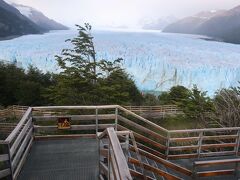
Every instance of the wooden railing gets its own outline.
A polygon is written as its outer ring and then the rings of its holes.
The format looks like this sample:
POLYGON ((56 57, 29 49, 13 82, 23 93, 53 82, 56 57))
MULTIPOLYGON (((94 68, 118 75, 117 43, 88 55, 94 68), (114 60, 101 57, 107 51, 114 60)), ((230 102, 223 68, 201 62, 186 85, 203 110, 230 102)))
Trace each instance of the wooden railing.
POLYGON ((179 111, 179 108, 175 105, 163 105, 159 106, 127 106, 123 107, 133 112, 146 112, 150 111, 155 112, 175 112, 179 111))
MULTIPOLYGON (((234 156, 239 155, 240 135, 240 127, 224 128, 196 129, 180 130, 168 130, 142 117, 127 109, 117 105, 112 105, 108 106, 61 106, 39 107, 29 108, 15 129, 4 142, 9 143, 10 161, 14 161, 15 156, 14 153, 21 152, 19 141, 22 142, 24 137, 28 137, 26 141, 33 136, 36 138, 46 138, 73 137, 86 136, 95 137, 98 133, 103 131, 108 128, 113 128, 117 131, 127 131, 132 132, 135 138, 139 153, 162 164, 166 167, 180 174, 187 176, 192 176, 192 171, 170 162, 171 159, 195 158, 214 157, 224 155, 229 155, 234 156), (67 117, 71 118, 71 128, 67 130, 59 130, 56 124, 56 120, 60 117, 67 117), (33 125, 34 129, 34 134, 30 133, 33 125)), ((145 164, 142 165, 149 171, 153 171, 158 174, 165 174, 145 164)), ((15 164, 17 164, 12 162, 13 177, 15 177, 19 171, 15 164)), ((131 164, 139 165, 139 160, 130 158, 131 164)), ((144 175, 130 170, 131 174, 141 177, 144 175)), ((129 150, 136 151, 131 145, 134 145, 129 143, 129 150)), ((22 143, 22 147, 26 147, 26 143, 22 143)))
POLYGON ((99 162, 100 170, 99 168, 100 174, 100 179, 119 180, 132 180, 132 176, 130 174, 129 168, 125 157, 120 143, 118 139, 116 131, 112 128, 107 128, 105 131, 99 134, 98 138, 100 142, 100 151, 99 149, 100 155, 100 164, 99 162), (103 141, 103 140, 106 136, 107 140, 103 141), (103 144, 106 143, 108 144, 103 144))
POLYGON ((239 168, 238 164, 240 163, 240 158, 236 158, 234 159, 229 159, 217 160, 199 161, 195 161, 194 164, 194 171, 193 169, 194 174, 193 178, 204 177, 221 176, 226 175, 230 175, 236 173, 237 179, 239 178, 239 175, 237 174, 239 170, 238 168, 239 168), (222 168, 217 170, 209 170, 210 167, 215 167, 218 166, 227 166, 227 168, 225 169, 222 168), (206 167, 207 167, 207 170, 201 171, 196 170, 201 167, 201 168, 206 167))
POLYGON ((8 143, 4 141, 0 141, 0 179, 4 178, 9 177, 11 178, 12 174, 11 169, 9 151, 9 145, 8 143), (6 165, 7 164, 9 165, 6 165))
POLYGON ((7 138, 5 140, 3 143, 7 145, 8 151, 8 156, 7 158, 5 153, 5 155, 3 155, 5 161, 9 161, 9 163, 10 167, 2 173, 2 177, 5 176, 5 177, 10 175, 13 180, 17 179, 17 177, 25 161, 33 141, 33 126, 31 114, 32 110, 32 108, 28 108, 28 109, 17 125, 7 138), (10 174, 6 172, 9 172, 10 169, 10 174))
POLYGON ((0 121, 2 120, 6 120, 4 119, 14 117, 20 118, 22 117, 28 108, 27 106, 23 106, 13 105, 14 106, 10 106, 5 109, 0 109, 0 121))
POLYGON ((169 145, 168 149, 170 154, 168 156, 169 159, 193 158, 197 158, 213 156, 230 155, 239 155, 240 131, 240 127, 234 127, 232 128, 215 128, 203 129, 183 130, 179 130, 169 131, 169 145))
POLYGON ((66 135, 66 131, 67 131, 67 134, 77 134, 80 136, 88 136, 95 137, 97 133, 102 131, 109 127, 117 127, 117 106, 81 106, 55 107, 34 107, 33 110, 34 128, 35 136, 50 135, 66 135), (65 131, 59 130, 56 124, 58 117, 67 117, 71 119, 71 128, 69 129, 65 131), (46 115, 45 111, 50 112, 51 110, 51 115, 46 115))
POLYGON ((139 114, 143 116, 150 117, 163 117, 167 115, 172 115, 183 114, 182 110, 181 110, 175 105, 164 105, 160 106, 125 106, 125 108, 135 113, 139 114))

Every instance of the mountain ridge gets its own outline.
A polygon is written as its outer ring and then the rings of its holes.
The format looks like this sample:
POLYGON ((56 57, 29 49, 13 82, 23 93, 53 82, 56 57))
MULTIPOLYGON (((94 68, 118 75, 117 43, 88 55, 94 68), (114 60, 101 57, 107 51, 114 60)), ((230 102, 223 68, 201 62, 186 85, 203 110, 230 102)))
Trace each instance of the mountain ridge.
POLYGON ((18 10, 2 0, 0 0, 0 38, 2 38, 18 36, 29 34, 36 34, 41 33, 44 31, 42 29, 37 26, 37 25, 21 14, 18 10))
POLYGON ((54 30, 68 30, 69 28, 59 23, 54 20, 49 18, 43 14, 43 13, 36 9, 29 6, 24 5, 20 4, 12 3, 13 6, 20 11, 20 13, 27 17, 28 18, 43 29, 47 31, 54 30))
MULTIPOLYGON (((40 34, 48 32, 51 30, 64 30, 68 29, 67 27, 50 19, 47 17, 42 13, 30 7, 27 7, 31 10, 28 18, 26 14, 20 12, 17 8, 12 5, 11 5, 9 1, 6 2, 5 0, 0 0, 0 40, 12 39, 13 38, 24 35, 33 34, 40 34)), ((26 7, 28 6, 23 6, 26 7)))
POLYGON ((172 33, 194 34, 203 35, 211 37, 215 39, 229 43, 240 44, 240 6, 238 6, 228 10, 224 10, 216 11, 213 15, 208 18, 197 17, 200 13, 197 14, 197 15, 184 18, 176 22, 171 24, 164 29, 163 32, 172 33))

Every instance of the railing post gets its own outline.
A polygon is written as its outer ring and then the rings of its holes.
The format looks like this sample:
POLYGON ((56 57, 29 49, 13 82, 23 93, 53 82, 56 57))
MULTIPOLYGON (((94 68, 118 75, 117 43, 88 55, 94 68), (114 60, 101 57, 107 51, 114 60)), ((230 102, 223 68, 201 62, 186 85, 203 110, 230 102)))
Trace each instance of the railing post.
POLYGON ((199 134, 198 147, 197 154, 198 152, 198 157, 199 159, 201 155, 201 151, 203 136, 203 132, 202 130, 199 134))
POLYGON ((118 121, 118 108, 116 108, 115 111, 115 131, 117 131, 118 121))
POLYGON ((110 145, 111 145, 109 140, 108 145, 108 180, 110 180, 111 176, 111 164, 110 160, 111 156, 110 158, 111 155, 111 153, 110 150, 111 152, 110 145))
POLYGON ((235 140, 236 145, 235 146, 235 151, 237 157, 238 155, 240 143, 240 130, 238 130, 237 133, 236 142, 235 140))
POLYGON ((129 134, 127 134, 126 137, 126 143, 125 141, 126 145, 126 149, 128 152, 129 148, 129 134))
POLYGON ((12 159, 10 151, 10 143, 7 143, 8 149, 9 163, 11 174, 11 179, 13 180, 14 179, 13 176, 14 178, 14 173, 12 163, 12 159))
POLYGON ((32 130, 32 135, 34 139, 35 137, 35 132, 34 125, 34 121, 35 121, 33 117, 33 108, 30 114, 29 118, 31 118, 31 122, 32 120, 31 125, 33 129, 32 130))
POLYGON ((167 148, 165 154, 166 155, 166 159, 168 159, 169 152, 170 140, 171 137, 170 132, 167 132, 167 136, 166 147, 167 148))
POLYGON ((197 179, 197 169, 195 163, 193 163, 193 170, 192 175, 192 179, 197 179))
POLYGON ((95 111, 96 119, 96 136, 98 133, 98 109, 97 107, 95 111))
POLYGON ((235 175, 238 180, 239 178, 239 166, 238 162, 236 162, 235 167, 235 175))

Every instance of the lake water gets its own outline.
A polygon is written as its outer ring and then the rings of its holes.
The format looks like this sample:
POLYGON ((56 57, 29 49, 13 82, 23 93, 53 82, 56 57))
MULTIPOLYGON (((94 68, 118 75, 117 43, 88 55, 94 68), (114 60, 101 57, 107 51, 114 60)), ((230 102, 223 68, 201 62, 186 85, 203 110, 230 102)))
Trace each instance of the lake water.
MULTIPOLYGON (((190 35, 170 34, 153 31, 123 32, 122 31, 93 31, 98 59, 106 59, 113 60, 120 57, 124 58, 123 65, 128 73, 132 75, 138 86, 142 90, 154 90, 161 91, 166 90, 175 85, 183 85, 189 88, 195 84, 204 91, 208 91, 209 95, 213 95, 217 89, 225 87, 236 86, 240 80, 240 45, 229 44, 227 43, 201 40, 199 36, 190 35)), ((12 61, 16 59, 26 68, 30 63, 44 71, 53 71, 55 72, 59 70, 54 57, 56 55, 60 55, 63 48, 70 47, 70 44, 65 42, 66 39, 75 37, 76 31, 57 31, 41 35, 29 35, 6 41, 0 41, 0 59, 12 61)))

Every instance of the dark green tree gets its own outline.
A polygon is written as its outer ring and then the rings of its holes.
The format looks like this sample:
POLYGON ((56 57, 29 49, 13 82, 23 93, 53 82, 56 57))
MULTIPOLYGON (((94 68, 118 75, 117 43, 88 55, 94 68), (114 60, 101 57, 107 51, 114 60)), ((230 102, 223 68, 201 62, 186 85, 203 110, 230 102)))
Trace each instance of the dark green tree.
POLYGON ((44 96, 45 89, 52 85, 53 84, 52 79, 52 74, 48 73, 44 73, 42 72, 37 68, 30 65, 28 68, 27 72, 25 73, 25 77, 21 82, 19 86, 19 88, 16 95, 18 100, 18 104, 34 106, 35 105, 44 105, 48 104, 47 100, 44 96))
POLYGON ((63 105, 76 104, 88 105, 97 104, 108 104, 113 103, 126 104, 133 103, 133 101, 138 101, 136 97, 139 97, 139 92, 134 82, 121 67, 121 59, 117 59, 112 61, 97 59, 93 41, 93 37, 91 33, 91 26, 86 23, 84 27, 77 25, 78 31, 78 36, 75 38, 67 40, 69 42, 73 45, 73 49, 64 49, 61 56, 56 56, 58 64, 61 69, 60 74, 56 78, 56 84, 49 89, 47 94, 49 99, 55 104, 63 105))
POLYGON ((214 108, 212 100, 207 96, 207 92, 203 92, 198 89, 196 85, 194 85, 194 86, 190 92, 190 94, 189 98, 183 100, 179 105, 185 114, 189 119, 194 121, 197 123, 207 125, 209 120, 209 113, 212 113, 214 110, 214 108))
POLYGON ((29 66, 28 70, 26 71, 22 68, 17 67, 16 64, 2 63, 0 63, 0 105, 5 106, 17 104, 20 105, 25 105, 29 106, 38 105, 43 105, 48 104, 47 99, 43 96, 45 89, 46 88, 53 84, 52 78, 52 74, 48 73, 43 73, 38 69, 32 66, 29 66))
POLYGON ((166 92, 162 92, 158 97, 159 101, 160 104, 165 105, 174 104, 178 105, 182 103, 182 101, 183 101, 189 98, 190 96, 190 90, 186 88, 183 86, 175 86, 170 89, 170 90, 166 92))
POLYGON ((171 88, 169 92, 169 95, 171 103, 180 103, 185 100, 189 98, 191 94, 190 90, 183 86, 175 86, 171 88))
POLYGON ((169 93, 170 92, 165 91, 167 92, 163 92, 158 96, 159 104, 162 105, 168 105, 172 103, 170 99, 171 99, 169 93))
POLYGON ((0 102, 2 106, 6 106, 16 104, 18 103, 17 95, 17 91, 19 90, 21 82, 23 81, 25 77, 24 70, 15 66, 14 64, 5 64, 1 62, 0 63, 0 102))
POLYGON ((159 105, 159 101, 157 97, 155 95, 147 93, 147 94, 144 95, 144 105, 147 106, 155 106, 159 105))

